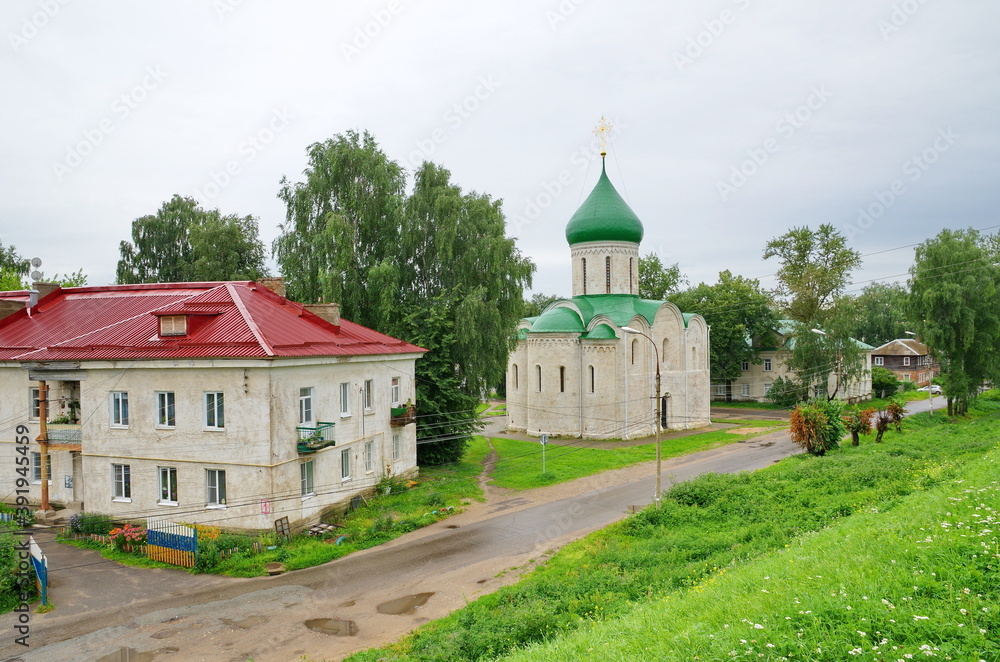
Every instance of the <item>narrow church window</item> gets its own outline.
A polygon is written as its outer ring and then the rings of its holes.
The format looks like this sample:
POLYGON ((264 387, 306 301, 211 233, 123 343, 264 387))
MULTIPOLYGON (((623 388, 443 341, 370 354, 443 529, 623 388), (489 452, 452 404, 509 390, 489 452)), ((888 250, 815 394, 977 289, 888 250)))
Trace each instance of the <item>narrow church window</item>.
POLYGON ((665 338, 663 341, 661 357, 663 369, 667 369, 668 365, 669 347, 669 339, 665 338))
POLYGON ((582 269, 583 291, 583 295, 587 295, 587 267, 586 258, 582 258, 582 269))
POLYGON ((629 282, 630 294, 634 294, 633 279, 633 258, 629 258, 629 282))
POLYGON ((542 392, 542 369, 540 365, 536 365, 537 388, 538 392, 542 392))
POLYGON ((593 365, 589 366, 590 388, 590 393, 595 393, 595 369, 593 365))
POLYGON ((606 293, 609 294, 611 293, 611 259, 608 255, 605 260, 606 274, 606 293))
POLYGON ((637 361, 638 340, 633 338, 632 345, 632 359, 631 361, 634 366, 637 361))
POLYGON ((516 363, 512 365, 512 375, 513 389, 518 389, 518 368, 516 363))
POLYGON ((560 392, 565 392, 565 374, 566 370, 564 366, 560 366, 559 372, 560 376, 560 392))

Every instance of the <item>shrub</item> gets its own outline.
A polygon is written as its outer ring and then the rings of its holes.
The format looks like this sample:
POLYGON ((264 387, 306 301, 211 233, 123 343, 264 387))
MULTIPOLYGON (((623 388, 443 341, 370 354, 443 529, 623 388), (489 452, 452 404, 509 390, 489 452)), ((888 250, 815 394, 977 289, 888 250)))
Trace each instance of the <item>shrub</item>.
POLYGON ((785 379, 779 376, 772 384, 765 398, 778 406, 791 407, 797 403, 805 400, 807 389, 802 385, 797 383, 792 379, 785 379))
POLYGON ((859 446, 859 435, 867 435, 871 433, 873 420, 875 413, 875 409, 870 408, 865 410, 856 409, 851 411, 842 418, 847 429, 851 433, 852 441, 852 445, 859 446))
POLYGON ((106 535, 115 527, 110 515, 96 512, 87 512, 72 516, 71 515, 70 522, 71 529, 76 533, 106 535))
POLYGON ((146 529, 130 524, 125 524, 121 527, 115 528, 107 532, 112 544, 116 550, 123 551, 126 546, 132 547, 146 544, 147 534, 146 529))
POLYGON ((873 391, 881 397, 890 397, 896 393, 899 389, 900 384, 899 380, 893 372, 881 366, 873 366, 871 371, 872 387, 873 391))
POLYGON ((790 417, 790 439, 811 454, 819 456, 824 455, 827 450, 823 431, 828 422, 825 411, 816 401, 800 405, 793 410, 790 417))

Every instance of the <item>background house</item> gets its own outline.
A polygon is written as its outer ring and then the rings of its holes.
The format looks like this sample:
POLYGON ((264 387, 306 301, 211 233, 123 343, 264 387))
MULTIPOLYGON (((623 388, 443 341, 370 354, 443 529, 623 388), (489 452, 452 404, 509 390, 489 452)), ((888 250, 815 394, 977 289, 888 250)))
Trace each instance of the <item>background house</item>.
POLYGON ((872 351, 872 359, 873 365, 885 368, 891 371, 902 381, 911 381, 919 387, 928 385, 932 379, 938 375, 939 369, 927 346, 915 339, 896 339, 882 345, 872 351))
MULTIPOLYGON (((314 520, 326 509, 374 486, 384 475, 406 476, 417 472, 414 416, 401 409, 414 399, 414 364, 422 349, 339 318, 337 305, 301 306, 253 281, 54 288, 35 305, 8 314, 0 323, 0 462, 13 467, 16 426, 26 426, 33 441, 40 433, 39 389, 43 381, 48 390, 48 417, 51 443, 50 500, 127 519, 155 516, 241 528, 270 528, 277 517, 288 516, 293 523, 314 520)), ((31 443, 32 502, 41 499, 41 445, 31 443)), ((0 471, 0 499, 12 501, 16 475, 0 471)))

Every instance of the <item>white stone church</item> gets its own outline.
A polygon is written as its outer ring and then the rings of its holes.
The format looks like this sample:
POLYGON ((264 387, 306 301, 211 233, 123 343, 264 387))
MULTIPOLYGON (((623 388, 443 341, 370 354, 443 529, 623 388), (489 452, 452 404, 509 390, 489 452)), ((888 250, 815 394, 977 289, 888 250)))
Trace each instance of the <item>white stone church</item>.
POLYGON ((603 167, 601 177, 591 193, 565 227, 572 260, 572 298, 553 302, 537 317, 522 319, 518 327, 519 342, 510 356, 507 374, 507 426, 511 431, 588 438, 633 438, 651 435, 656 431, 655 411, 664 429, 688 429, 710 424, 709 329, 701 315, 682 313, 673 303, 641 299, 638 295, 638 251, 644 232, 642 223, 612 185, 603 167), (658 407, 655 392, 657 366, 662 377, 658 407), (624 331, 624 326, 646 335, 624 331))

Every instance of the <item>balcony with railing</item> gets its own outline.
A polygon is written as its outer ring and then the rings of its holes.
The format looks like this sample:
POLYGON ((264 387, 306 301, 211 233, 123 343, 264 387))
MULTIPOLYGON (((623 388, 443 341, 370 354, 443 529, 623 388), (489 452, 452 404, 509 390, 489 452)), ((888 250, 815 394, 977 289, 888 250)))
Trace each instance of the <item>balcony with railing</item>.
POLYGON ((406 406, 400 407, 392 407, 390 411, 390 425, 394 427, 401 427, 416 422, 416 406, 411 403, 406 406))
POLYGON ((329 422, 318 422, 315 427, 305 426, 298 426, 296 429, 298 433, 297 450, 300 453, 313 453, 326 447, 336 445, 334 434, 335 428, 335 423, 329 422))

